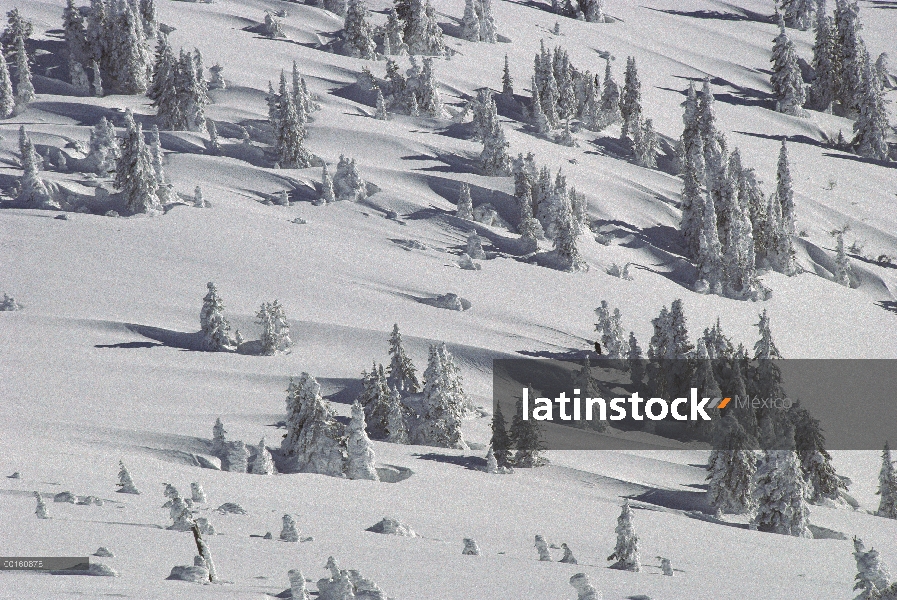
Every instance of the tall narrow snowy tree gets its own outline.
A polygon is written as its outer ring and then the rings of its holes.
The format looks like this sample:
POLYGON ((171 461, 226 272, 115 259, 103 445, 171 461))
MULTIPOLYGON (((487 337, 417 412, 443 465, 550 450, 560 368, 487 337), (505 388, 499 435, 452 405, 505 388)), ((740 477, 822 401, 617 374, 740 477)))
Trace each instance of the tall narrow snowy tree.
POLYGON ((514 94, 513 81, 511 76, 509 67, 508 56, 505 55, 504 65, 502 79, 502 95, 508 98, 512 98, 514 94))
POLYGON ((609 568, 637 572, 641 569, 639 547, 639 539, 633 528, 633 513, 627 497, 623 504, 622 511, 619 517, 615 531, 617 535, 615 550, 607 559, 617 561, 609 568))
POLYGON ((344 38, 344 49, 349 56, 373 60, 376 56, 376 46, 373 40, 373 32, 369 20, 369 13, 365 0, 349 0, 345 17, 345 21, 343 34, 344 38))
POLYGON ((841 477, 837 475, 830 455, 826 449, 824 436, 819 421, 811 416, 805 408, 795 404, 791 410, 791 419, 795 429, 795 449, 809 487, 809 500, 815 503, 821 503, 826 500, 838 500, 842 490, 846 490, 846 486, 841 477))
POLYGON ((393 387, 390 393, 390 407, 387 425, 388 441, 393 443, 402 444, 409 444, 408 429, 406 419, 405 408, 398 390, 393 387))
POLYGON ((10 117, 13 113, 15 106, 15 99, 11 79, 7 62, 1 51, 0 53, 0 118, 4 119, 10 117))
POLYGON ((265 444, 265 439, 262 438, 257 447, 255 459, 253 461, 251 471, 253 474, 264 475, 271 475, 274 471, 274 463, 271 454, 265 444))
POLYGON ((623 90, 620 98, 620 111, 623 121, 621 132, 621 137, 632 141, 636 135, 636 131, 641 113, 641 86, 638 74, 635 58, 630 56, 627 59, 623 90))
POLYGON ((149 148, 145 142, 141 123, 135 123, 132 112, 128 109, 125 116, 125 136, 121 143, 121 154, 117 164, 114 185, 123 192, 127 205, 128 210, 134 213, 141 213, 159 209, 159 203, 157 194, 158 186, 155 170, 152 163, 152 158, 149 148))
POLYGON ((39 171, 42 164, 42 160, 35 150, 32 142, 25 130, 23 125, 19 127, 19 147, 23 174, 20 180, 17 200, 28 207, 51 208, 59 208, 58 204, 54 202, 43 180, 39 175, 39 171))
MULTIPOLYGON (((522 415, 522 396, 517 401, 516 412, 513 418, 508 433, 511 442, 516 450, 514 457, 514 465, 518 467, 531 468, 543 465, 545 461, 543 454, 545 448, 541 438, 540 428, 534 419, 523 420, 522 415)), ((538 397, 534 389, 528 385, 528 393, 530 398, 538 397)))
POLYGON ((788 27, 806 31, 810 26, 813 14, 817 7, 815 0, 782 0, 781 4, 784 15, 784 22, 788 27))
POLYGON ((306 133, 305 128, 292 96, 287 86, 285 74, 281 71, 280 88, 277 98, 277 110, 278 118, 276 122, 271 124, 275 126, 275 151, 281 168, 308 168, 311 158, 303 143, 306 133))
POLYGON ((855 536, 853 540, 855 550, 854 557, 856 561, 858 573, 855 577, 854 591, 859 590, 860 594, 853 600, 890 600, 890 595, 884 598, 883 593, 887 591, 890 576, 888 568, 882 562, 878 551, 873 548, 866 550, 864 542, 855 536))
POLYGON ((891 457, 891 451, 888 443, 886 441, 882 454, 882 464, 879 475, 879 486, 876 492, 880 497, 880 503, 875 515, 897 520, 897 470, 891 457))
POLYGON ((35 91, 32 82, 32 75, 30 69, 28 56, 25 47, 23 38, 21 36, 16 38, 15 44, 16 60, 16 104, 23 106, 35 99, 35 91))
POLYGON ((857 93, 857 107, 859 114, 854 126, 856 151, 861 156, 878 160, 887 160, 889 151, 887 141, 890 130, 885 102, 881 86, 881 79, 870 62, 868 55, 864 49, 863 71, 860 87, 857 93))
POLYGON ((460 186, 459 198, 456 211, 456 216, 463 219, 473 220, 473 208, 469 184, 462 182, 460 186))
POLYGON ((372 444, 365 431, 365 410, 357 400, 351 407, 352 415, 348 428, 347 451, 348 458, 346 475, 350 479, 362 479, 379 481, 379 477, 374 466, 375 462, 375 455, 372 444))
POLYGON ((232 344, 229 336, 230 326, 223 314, 224 306, 216 287, 212 281, 207 283, 208 292, 203 300, 203 304, 200 314, 200 324, 205 346, 208 350, 216 351, 228 349, 232 344))
POLYGON ((806 499, 808 495, 807 485, 797 456, 794 450, 787 447, 790 435, 790 442, 793 447, 793 430, 787 430, 782 438, 785 448, 774 448, 765 450, 763 458, 760 462, 754 480, 754 498, 757 504, 757 511, 750 525, 760 531, 802 537, 812 537, 809 528, 809 512, 806 499))
POLYGON ((407 355, 403 346, 400 332, 397 324, 395 324, 389 338, 389 353, 391 358, 388 370, 388 376, 387 381, 389 386, 397 389, 402 392, 409 393, 418 393, 420 386, 416 374, 416 370, 411 360, 407 355))
POLYGON ((465 6, 463 15, 461 21, 461 35, 462 39, 473 42, 480 42, 480 21, 475 6, 475 0, 465 0, 465 6))
POLYGON ((422 407, 422 415, 423 422, 417 433, 417 443, 453 448, 466 448, 461 429, 461 421, 464 409, 463 400, 457 393, 454 377, 456 369, 451 355, 443 344, 431 345, 429 355, 427 368, 424 373, 424 383, 422 407))
POLYGON ((308 472, 342 477, 344 471, 345 453, 341 440, 344 428, 335 418, 329 405, 320 395, 321 388, 315 378, 307 373, 302 373, 297 381, 291 380, 287 397, 287 432, 281 445, 281 450, 287 459, 289 468, 298 472, 308 472))
POLYGON ((732 416, 726 415, 716 433, 708 465, 708 503, 716 509, 724 513, 744 514, 750 512, 756 504, 752 495, 753 481, 756 470, 756 456, 752 449, 754 444, 739 422, 732 416))
POLYGON ((118 487, 121 489, 117 490, 121 493, 133 494, 138 495, 140 493, 136 487, 129 471, 124 464, 120 460, 120 467, 118 475, 119 479, 118 487))
POLYGON ((801 72, 795 47, 786 32, 784 22, 779 20, 780 34, 775 38, 771 61, 773 62, 771 80, 773 95, 776 100, 776 110, 787 114, 799 116, 803 114, 802 108, 805 101, 805 94, 801 72))
POLYGON ((492 433, 490 443, 490 448, 494 456, 498 466, 504 467, 509 465, 511 458, 511 450, 512 444, 506 428, 506 421, 501 409, 500 404, 497 404, 492 418, 491 429, 492 433))
POLYGON ((830 111, 837 92, 835 44, 835 30, 832 18, 826 15, 824 0, 820 0, 816 18, 812 65, 815 75, 810 87, 808 97, 808 106, 820 111, 826 112, 830 111))
POLYGON ((289 334, 289 325, 282 306, 275 299, 273 302, 263 303, 256 316, 260 320, 256 323, 262 326, 261 343, 261 351, 263 355, 273 355, 277 352, 285 350, 292 344, 289 334))

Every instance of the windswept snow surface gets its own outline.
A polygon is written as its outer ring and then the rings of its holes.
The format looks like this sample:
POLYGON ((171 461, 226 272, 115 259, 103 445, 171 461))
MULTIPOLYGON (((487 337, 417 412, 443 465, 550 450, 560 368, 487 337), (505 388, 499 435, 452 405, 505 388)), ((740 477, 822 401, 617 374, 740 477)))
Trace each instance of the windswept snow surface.
MULTIPOLYGON (((304 371, 315 376, 340 417, 348 417, 362 370, 387 358, 387 336, 396 322, 420 376, 429 344, 445 340, 477 405, 491 407, 492 359, 589 349, 594 339, 594 308, 607 299, 646 350, 653 318, 675 298, 682 298, 692 339, 718 318, 733 342, 753 346, 759 311, 768 309, 776 344, 785 358, 897 358, 896 269, 851 258, 860 286, 850 290, 824 278, 835 248, 829 231, 850 224, 846 242, 862 241, 865 255, 897 254, 896 165, 873 163, 821 145, 823 135, 851 134, 851 121, 814 112, 805 120, 768 110, 773 3, 752 1, 610 0, 607 10, 617 23, 591 24, 553 15, 544 2, 492 2, 498 31, 511 43, 471 43, 446 35, 453 57, 434 61, 443 101, 458 107, 484 85, 498 90, 506 53, 519 99, 526 102, 538 42, 567 48, 574 66, 603 74, 603 55, 610 52, 619 84, 627 55, 638 61, 644 111, 666 141, 678 139, 687 80, 712 76, 718 125, 772 193, 781 135, 788 136, 797 218, 797 260, 808 272, 792 278, 773 273, 762 276, 774 296, 761 304, 699 295, 688 288, 694 274, 678 248, 680 178, 637 166, 611 151, 618 130, 574 133, 578 148, 551 144, 508 115, 500 116, 513 155, 534 151, 537 163, 563 170, 613 243, 605 247, 584 234, 581 246, 590 271, 564 274, 515 257, 516 233, 454 218, 459 182, 469 182, 475 206, 489 201, 512 223, 513 179, 479 176, 473 163, 481 148, 448 120, 396 115, 377 121, 353 83, 364 65, 381 78, 386 63, 349 58, 320 49, 342 26, 341 19, 315 7, 274 0, 187 2, 157 0, 159 20, 173 27, 171 46, 201 49, 206 67, 220 63, 229 88, 212 92, 206 116, 216 121, 222 145, 238 148, 237 124, 264 130, 266 85, 296 61, 322 108, 313 114, 306 146, 333 170, 341 152, 357 160, 361 176, 381 189, 364 202, 313 206, 306 197, 321 168, 275 170, 255 152, 204 155, 206 133, 162 132, 166 176, 184 197, 200 186, 210 209, 175 206, 162 215, 121 218, 20 209, 0 209, 0 292, 15 296, 25 309, 0 313, 0 475, 21 471, 21 479, 0 478, 0 554, 7 556, 86 556, 105 545, 118 578, 0 572, 0 598, 260 599, 288 588, 290 568, 317 582, 331 554, 344 569, 356 569, 397 600, 572 598, 569 576, 584 571, 607 600, 646 595, 657 600, 851 598, 855 566, 850 538, 856 534, 897 565, 897 521, 874 517, 879 457, 873 452, 834 453, 838 472, 849 477, 860 510, 811 506, 811 524, 846 534, 847 540, 792 538, 747 530, 745 518, 726 524, 693 518, 703 508, 706 450, 549 452, 550 466, 502 475, 484 474, 489 417, 466 420, 463 434, 475 449, 461 451, 373 442, 378 464, 412 471, 398 483, 346 480, 310 474, 259 476, 199 468, 193 455, 210 456, 212 424, 220 416, 230 439, 279 446, 288 380, 304 371), (262 303, 278 299, 289 317, 292 352, 273 356, 199 351, 198 316, 208 280, 216 283, 229 320, 248 342, 259 339, 255 314, 262 303), (210 499, 200 511, 218 532, 207 539, 221 584, 204 586, 165 579, 174 565, 190 565, 197 549, 190 533, 170 531, 162 483, 186 490, 196 480, 210 499), (639 574, 606 569, 623 496, 632 498, 643 568, 639 574), (483 237, 488 257, 477 272, 456 266, 472 228, 483 237), (579 565, 539 562, 534 535, 574 550, 579 565), (265 11, 285 10, 285 39, 269 40, 247 30, 262 22, 265 11), (421 537, 382 536, 364 530, 387 515, 409 524, 421 537), (294 514, 303 544, 285 544, 275 538, 284 514, 294 514), (423 301, 450 292, 470 301, 470 309, 450 312, 423 301), (115 493, 120 459, 129 468, 141 496, 115 493), (51 502, 59 491, 104 498, 103 507, 51 502), (289 207, 262 203, 282 191, 303 188, 289 207), (605 274, 611 263, 630 264, 631 282, 605 274), (42 492, 51 519, 36 519, 34 491, 42 492), (243 506, 246 516, 211 511, 225 501, 243 506), (481 556, 462 556, 464 537, 476 538, 481 556), (670 558, 677 577, 661 577, 659 556, 670 558)), ((89 130, 104 115, 119 123, 126 107, 149 127, 156 113, 144 96, 77 97, 47 93, 50 79, 35 79, 38 96, 23 113, 0 122, 0 187, 9 190, 19 176, 17 130, 24 124, 39 150, 88 140, 89 130)), ((35 26, 36 46, 60 53, 62 0, 23 0, 16 6, 35 26)), ((861 1, 862 33, 872 58, 893 47, 897 16, 885 3, 861 1)), ((49 170, 41 176, 74 192, 93 195, 82 174, 49 170)), ((455 26, 464 12, 461 0, 435 0, 439 23, 455 26)), ((802 59, 810 60, 813 33, 788 30, 802 59)), ((388 2, 370 1, 374 22, 383 23, 388 2)))

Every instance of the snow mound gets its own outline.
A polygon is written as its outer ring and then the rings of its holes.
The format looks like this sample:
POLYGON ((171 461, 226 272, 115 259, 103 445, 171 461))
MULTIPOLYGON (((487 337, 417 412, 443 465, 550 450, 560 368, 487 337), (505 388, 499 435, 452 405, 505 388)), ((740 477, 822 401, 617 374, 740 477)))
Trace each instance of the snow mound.
POLYGON ((471 302, 453 293, 447 293, 445 294, 436 296, 435 298, 420 298, 419 300, 421 303, 436 307, 450 310, 463 311, 469 310, 472 306, 471 302))
POLYGON ((386 517, 366 530, 376 533, 406 537, 420 537, 411 528, 410 526, 394 518, 386 517))
POLYGON ((199 566, 173 566, 170 575, 166 578, 169 580, 178 580, 199 583, 209 583, 209 572, 205 567, 199 566))
POLYGON ((97 551, 92 555, 100 557, 114 557, 114 554, 104 546, 102 546, 97 549, 97 551))
POLYGON ((76 496, 70 492, 64 491, 54 495, 53 501, 57 503, 69 503, 76 504, 76 496))
POLYGON ((235 503, 228 502, 219 506, 216 511, 222 514, 239 514, 244 515, 248 513, 240 505, 235 503))

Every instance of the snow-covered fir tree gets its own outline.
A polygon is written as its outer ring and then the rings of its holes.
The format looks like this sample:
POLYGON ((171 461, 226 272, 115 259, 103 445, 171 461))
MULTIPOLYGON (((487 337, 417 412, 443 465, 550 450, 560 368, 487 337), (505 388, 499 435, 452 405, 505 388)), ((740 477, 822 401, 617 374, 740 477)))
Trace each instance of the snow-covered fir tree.
POLYGON ((888 443, 886 441, 882 454, 882 464, 879 475, 879 485, 876 494, 880 496, 879 506, 875 514, 886 518, 897 519, 897 470, 891 457, 891 451, 888 443))
POLYGON ((382 91, 379 87, 376 87, 375 118, 379 120, 385 120, 389 119, 387 111, 384 97, 382 91))
POLYGON ((479 158, 480 165, 484 173, 491 176, 506 176, 510 175, 510 158, 508 154, 509 143, 506 140, 502 126, 496 119, 490 128, 486 133, 483 143, 483 149, 479 158))
POLYGON ((299 542, 299 532, 295 520, 291 514, 284 514, 282 518, 282 527, 279 539, 286 542, 299 542))
POLYGON ((838 85, 837 96, 841 112, 847 114, 856 113, 858 109, 858 104, 864 71, 863 56, 865 48, 860 33, 862 27, 859 21, 859 6, 857 0, 836 0, 836 7, 834 13, 836 70, 838 85))
POLYGON ((420 386, 416 374, 416 370, 411 359, 407 355, 403 346, 400 332, 397 324, 395 324, 389 338, 389 354, 391 358, 387 371, 388 375, 387 382, 389 386, 407 394, 419 392, 420 386))
POLYGON ((337 200, 359 201, 364 200, 367 196, 367 188, 365 183, 358 171, 356 160, 347 158, 341 154, 333 180, 333 186, 335 195, 337 200))
POLYGON ((459 198, 456 211, 456 216, 463 219, 473 220, 473 208, 469 184, 462 182, 460 186, 459 198))
POLYGON ((610 22, 605 13, 605 8, 606 0, 581 0, 579 4, 583 14, 584 18, 587 22, 600 23, 610 22))
POLYGON ((847 287, 851 287, 851 280, 850 276, 852 271, 845 247, 844 238, 844 229, 834 231, 836 240, 835 257, 835 270, 833 274, 834 280, 841 285, 847 287))
POLYGON ((191 501, 194 503, 207 503, 207 497, 205 492, 201 484, 197 482, 191 482, 191 501))
POLYGON ((362 378, 363 388, 358 400, 365 410, 367 429, 372 435, 378 438, 386 437, 387 433, 389 415, 391 408, 391 392, 385 372, 382 365, 377 365, 375 361, 370 372, 362 372, 362 378))
POLYGON ((623 89, 620 98, 620 111, 623 121, 621 131, 621 138, 633 140, 635 136, 642 110, 641 105, 641 85, 638 74, 635 58, 630 56, 627 60, 623 89))
POLYGON ((207 282, 208 291, 203 300, 203 304, 200 314, 200 329, 206 349, 216 351, 230 349, 233 343, 230 337, 230 325, 223 313, 224 308, 223 303, 213 282, 207 282))
POLYGON ((150 150, 145 142, 141 123, 135 123, 132 112, 128 109, 125 115, 125 136, 121 141, 121 153, 117 163, 114 184, 118 189, 122 190, 129 211, 133 213, 142 213, 160 209, 158 198, 158 184, 150 150))
POLYGON ((756 456, 753 449, 757 441, 752 440, 736 418, 726 415, 715 432, 713 441, 713 445, 708 464, 708 504, 723 513, 744 514, 750 513, 755 505, 753 494, 753 479, 756 472, 756 456))
POLYGON ((439 118, 443 117, 443 106, 438 88, 433 66, 433 60, 430 56, 423 59, 423 66, 417 91, 418 103, 418 108, 429 116, 439 118))
POLYGON ((812 537, 809 528, 809 511, 806 499, 809 492, 797 455, 793 449, 788 449, 789 442, 793 448, 793 430, 786 426, 786 431, 782 438, 784 448, 765 450, 754 477, 754 497, 757 508, 751 526, 760 531, 783 534, 798 537, 812 537))
POLYGON ((480 41, 488 43, 497 43, 497 33, 495 21, 492 10, 491 0, 478 0, 478 13, 480 28, 480 41))
POLYGON ((602 300, 600 306, 594 311, 598 317, 598 321, 595 325, 595 329, 599 336, 599 341, 603 350, 603 356, 611 360, 622 360, 628 357, 630 349, 622 324, 621 314, 619 308, 615 308, 611 313, 607 300, 602 300))
POLYGON ((399 54, 403 51, 407 51, 407 47, 404 42, 404 27, 397 14, 395 7, 390 7, 387 14, 387 19, 384 31, 384 55, 394 55, 399 54))
POLYGON ((336 200, 332 179, 325 163, 322 167, 322 177, 321 190, 320 203, 325 204, 333 202, 336 200))
POLYGON ((609 568, 638 572, 641 568, 639 548, 639 539, 634 530, 633 523, 634 516, 628 500, 625 498, 615 531, 617 536, 616 546, 613 553, 607 559, 617 561, 609 568))
POLYGON ((643 351, 638 342, 634 332, 631 331, 629 335, 628 344, 629 351, 626 358, 631 381, 638 391, 642 388, 645 373, 645 364, 643 356, 643 351))
POLYGON ((306 586, 305 578, 301 571, 297 569, 292 569, 288 571, 288 576, 290 583, 290 588, 291 600, 310 600, 310 596, 306 586))
POLYGON ((461 429, 461 420, 464 414, 466 398, 460 388, 459 374, 453 358, 444 343, 431 345, 429 350, 428 365, 424 373, 424 382, 422 408, 422 422, 417 432, 415 443, 453 448, 466 448, 461 429))
POLYGON ((21 36, 16 38, 15 44, 16 62, 16 104, 23 107, 36 98, 35 92, 32 82, 32 76, 29 64, 28 55, 24 44, 24 40, 21 36))
POLYGON ((276 104, 277 120, 271 123, 275 130, 275 145, 274 150, 281 168, 307 168, 311 162, 311 157, 303 144, 306 133, 304 118, 304 111, 298 110, 293 96, 287 86, 286 77, 282 70, 281 74, 279 92, 276 97, 276 104))
POLYGON ((0 118, 4 119, 12 116, 15 106, 15 99, 8 65, 2 52, 0 52, 0 118))
POLYGON ((878 160, 887 160, 889 151, 887 137, 891 130, 888 120, 888 116, 881 84, 881 78, 870 61, 868 54, 863 48, 862 77, 857 94, 857 104, 858 116, 853 127, 855 135, 854 144, 858 155, 878 160))
POLYGON ((881 560, 879 553, 873 548, 867 550, 861 538, 853 537, 854 550, 854 557, 856 561, 858 573, 855 577, 854 591, 860 590, 860 594, 853 600, 882 600, 882 594, 889 586, 890 573, 887 567, 881 560))
POLYGON ((533 78, 532 89, 532 97, 530 110, 531 114, 531 122, 539 134, 545 134, 549 132, 551 128, 548 118, 542 109, 539 92, 534 79, 533 78))
POLYGON ((784 24, 788 27, 798 29, 804 31, 808 30, 812 22, 813 15, 817 8, 817 4, 816 0, 781 0, 781 8, 784 18, 784 24))
POLYGON ((287 397, 287 432, 281 445, 281 450, 288 461, 288 467, 298 472, 307 472, 338 476, 342 476, 344 469, 345 453, 341 440, 344 434, 342 425, 335 419, 329 404, 324 401, 320 394, 320 385, 309 373, 302 373, 297 381, 291 380, 287 397))
POLYGON ((838 476, 832 463, 832 458, 826 449, 825 439, 819 421, 811 416, 808 410, 800 406, 798 401, 790 410, 791 421, 794 427, 795 449, 809 487, 808 500, 817 504, 827 500, 838 500, 842 490, 846 491, 846 486, 842 479, 838 476))
POLYGON ((503 467, 508 466, 511 460, 512 444, 506 428, 506 421, 502 411, 500 403, 497 403, 493 416, 491 426, 492 433, 490 443, 490 452, 492 452, 498 466, 503 467))
POLYGON ((480 19, 475 6, 478 0, 465 0, 465 6, 463 15, 461 21, 461 37, 467 41, 476 42, 480 41, 480 19))
POLYGON ((224 428, 219 416, 213 426, 212 451, 213 455, 221 457, 226 450, 226 436, 227 432, 224 428))
POLYGON ((263 303, 256 315, 258 325, 262 326, 261 343, 261 354, 266 355, 273 355, 277 352, 287 350, 292 344, 289 334, 289 324, 282 306, 278 300, 271 302, 263 303))
POLYGON ((838 58, 835 54, 835 37, 836 33, 833 19, 825 13, 825 0, 819 0, 818 9, 816 13, 815 32, 815 39, 811 65, 815 74, 808 92, 807 106, 819 111, 826 112, 830 111, 838 89, 837 75, 836 70, 838 58))
MULTIPOLYGON (((696 260, 699 282, 703 282, 709 292, 716 294, 722 294, 722 288, 724 280, 722 248, 719 238, 717 226, 717 217, 713 197, 708 193, 701 198, 700 194, 692 204, 694 212, 702 215, 697 239, 698 243, 698 250, 696 260)), ((697 290, 699 285, 695 284, 697 290)))
POLYGON ((786 31, 784 21, 779 20, 780 34, 775 38, 771 61, 773 63, 771 79, 773 94, 776 101, 776 110, 788 114, 798 116, 803 115, 802 107, 805 101, 805 95, 802 77, 795 48, 786 31))
POLYGON ((362 479, 380 481, 375 468, 375 455, 372 444, 366 433, 365 410, 357 400, 352 406, 352 415, 348 427, 347 450, 347 469, 346 474, 349 479, 362 479))
POLYGON ((781 206, 781 212, 784 231, 789 235, 794 235, 795 231, 795 218, 794 197, 786 140, 783 138, 780 150, 776 177, 777 183, 776 196, 781 206))
POLYGON ((282 38, 286 37, 283 27, 282 21, 272 13, 266 11, 263 24, 261 30, 264 35, 273 39, 282 38))
POLYGON ((693 82, 690 82, 683 115, 684 129, 680 138, 679 147, 683 190, 681 196, 681 212, 680 230, 685 238, 687 251, 690 256, 697 259, 700 248, 700 234, 704 225, 704 216, 701 209, 703 205, 701 186, 704 178, 704 147, 700 124, 700 117, 698 101, 693 82))
POLYGON ((446 51, 441 29, 436 21, 435 10, 428 0, 410 0, 406 17, 400 14, 406 23, 404 40, 408 47, 409 53, 416 55, 443 56, 446 51))
POLYGON ((19 146, 20 158, 23 170, 23 174, 20 180, 17 200, 25 206, 29 207, 50 208, 58 208, 58 204, 54 202, 43 180, 39 175, 39 171, 42 164, 42 160, 35 150, 32 142, 23 125, 19 127, 19 146))
POLYGON ((251 472, 258 475, 270 475, 274 473, 274 464, 273 459, 265 444, 265 439, 262 438, 257 447, 256 455, 252 463, 251 472))
POLYGON ((659 150, 659 146, 656 133, 654 129, 652 119, 639 120, 637 125, 634 148, 637 163, 641 166, 652 169, 657 168, 657 157, 659 150))
POLYGON ((600 128, 602 129, 620 120, 619 104, 620 100, 620 88, 613 78, 610 60, 609 56, 606 60, 605 74, 601 99, 601 120, 600 128))
POLYGON ((569 195, 566 191, 561 189, 558 193, 554 208, 553 233, 553 240, 554 250, 561 265, 566 270, 573 271, 588 270, 588 266, 581 256, 578 246, 578 239, 582 231, 581 223, 574 216, 569 195))
POLYGON ((91 129, 88 154, 86 160, 95 174, 103 176, 116 169, 117 162, 121 153, 121 149, 118 143, 112 123, 103 118, 91 129))
POLYGON ((505 57, 502 79, 502 95, 508 98, 512 98, 514 94, 513 79, 510 73, 509 63, 507 54, 505 57))
POLYGON ((46 504, 44 503, 40 493, 36 491, 34 493, 36 500, 36 504, 35 515, 40 519, 50 519, 47 509, 46 504))
POLYGON ((119 480, 118 485, 120 493, 134 494, 138 494, 140 493, 136 487, 129 471, 124 464, 120 461, 120 467, 118 475, 119 480))
POLYGON ((399 391, 394 387, 390 390, 389 407, 389 413, 387 423, 387 438, 389 442, 400 444, 408 444, 409 440, 408 429, 406 419, 406 410, 399 391))
MULTIPOLYGON (((514 466, 526 468, 531 468, 543 465, 546 461, 542 454, 545 448, 541 438, 541 433, 537 421, 531 419, 523 420, 522 415, 522 396, 517 401, 516 411, 507 434, 515 450, 513 462, 514 466)), ((533 388, 528 385, 528 393, 530 398, 539 397, 533 388)))
MULTIPOLYGON (((171 189, 165 179, 163 161, 163 156, 159 131, 157 126, 153 125, 150 137, 149 147, 154 171, 156 175, 157 187, 157 196, 161 205, 164 206, 172 200, 172 194, 171 189)), ((201 191, 198 199, 202 200, 201 191)))
POLYGON ((349 0, 348 2, 343 33, 344 41, 344 51, 350 56, 366 59, 374 59, 376 55, 376 46, 373 40, 373 31, 370 22, 370 15, 365 0, 349 0))
POLYGON ((7 13, 7 26, 0 36, 0 42, 7 51, 15 46, 17 39, 20 38, 27 41, 31 36, 33 32, 33 23, 22 16, 17 7, 15 7, 7 13))

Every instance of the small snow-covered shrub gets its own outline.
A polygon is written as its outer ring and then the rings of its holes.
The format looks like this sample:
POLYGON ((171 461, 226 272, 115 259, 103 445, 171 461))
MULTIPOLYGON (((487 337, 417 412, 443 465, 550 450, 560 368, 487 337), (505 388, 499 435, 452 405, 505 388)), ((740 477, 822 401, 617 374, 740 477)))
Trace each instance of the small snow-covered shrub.
POLYGON ((235 503, 228 502, 219 506, 216 511, 222 514, 237 514, 244 515, 248 513, 240 505, 235 503))
POLYGON ((370 527, 366 530, 376 533, 406 537, 419 537, 410 526, 402 522, 395 518, 385 517, 381 521, 370 527))
POLYGON ((1 302, 0 300, 0 311, 14 311, 21 310, 22 305, 16 302, 14 298, 5 294, 1 302))
POLYGON ((608 267, 607 272, 609 275, 620 278, 626 280, 633 280, 629 273, 628 268, 630 263, 628 263, 621 268, 617 263, 612 263, 610 267, 608 267))
POLYGON ((279 537, 280 540, 288 542, 299 542, 299 535, 294 518, 288 514, 284 514, 282 518, 282 530, 279 537))
POLYGON ((110 551, 104 546, 100 546, 94 554, 94 556, 103 557, 114 557, 114 554, 110 551))
POLYGON ((462 551, 462 555, 472 555, 476 556, 480 555, 480 550, 475 540, 471 538, 466 538, 462 541, 464 542, 464 547, 462 551))

